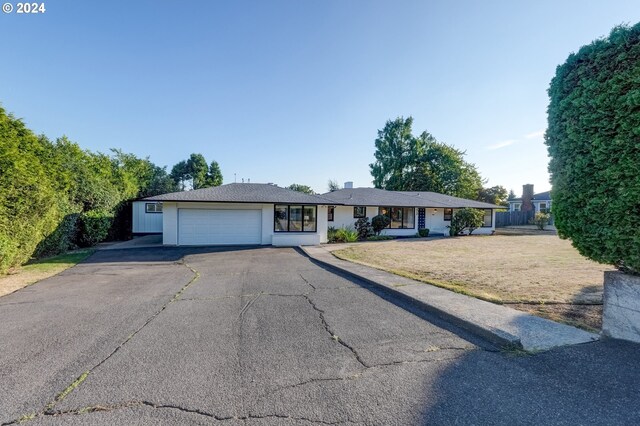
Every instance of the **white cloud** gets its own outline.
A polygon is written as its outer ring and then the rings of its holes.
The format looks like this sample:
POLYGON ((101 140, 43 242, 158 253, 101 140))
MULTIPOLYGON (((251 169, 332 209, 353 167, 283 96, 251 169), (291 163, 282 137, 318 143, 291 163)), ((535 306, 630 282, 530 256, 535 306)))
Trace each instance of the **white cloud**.
POLYGON ((539 139, 543 137, 545 132, 545 129, 541 129, 527 134, 523 136, 527 139, 539 139))
POLYGON ((515 138, 510 140, 506 140, 495 144, 490 145, 485 148, 488 150, 495 150, 503 148, 511 145, 515 143, 516 142, 515 138))

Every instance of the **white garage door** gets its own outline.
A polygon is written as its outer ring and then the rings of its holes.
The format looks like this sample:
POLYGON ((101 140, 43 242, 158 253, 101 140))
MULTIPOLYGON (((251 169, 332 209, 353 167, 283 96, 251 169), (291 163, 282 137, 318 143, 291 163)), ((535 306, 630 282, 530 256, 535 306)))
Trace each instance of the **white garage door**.
POLYGON ((221 245, 244 244, 261 244, 261 210, 233 210, 211 209, 179 209, 178 214, 178 245, 221 245))

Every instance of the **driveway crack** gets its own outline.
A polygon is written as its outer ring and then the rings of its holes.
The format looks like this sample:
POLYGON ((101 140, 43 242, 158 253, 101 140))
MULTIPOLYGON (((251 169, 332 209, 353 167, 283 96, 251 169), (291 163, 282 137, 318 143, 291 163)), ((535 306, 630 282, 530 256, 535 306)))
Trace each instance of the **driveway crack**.
POLYGON ((317 290, 318 289, 300 273, 301 274, 299 274, 301 278, 305 283, 311 287, 313 291, 317 290))
POLYGON ((154 409, 159 409, 174 410, 189 414, 201 416, 219 421, 237 420, 244 421, 254 419, 286 419, 291 420, 304 421, 315 424, 333 425, 342 424, 363 424, 360 422, 355 422, 350 420, 328 421, 303 417, 296 417, 284 414, 259 414, 229 415, 225 416, 194 408, 183 407, 177 404, 157 403, 145 400, 134 400, 111 404, 98 404, 75 409, 51 411, 35 414, 10 422, 1 424, 5 426, 20 424, 26 421, 41 417, 56 417, 86 415, 94 413, 113 411, 122 409, 146 407, 154 409))
MULTIPOLYGON (((96 369, 102 365, 114 355, 136 336, 141 331, 168 307, 172 303, 180 299, 181 295, 194 283, 199 279, 200 273, 185 262, 176 263, 185 266, 193 273, 193 277, 167 302, 147 319, 145 323, 124 339, 115 349, 99 362, 88 370, 84 372, 54 398, 51 402, 47 404, 43 410, 43 415, 52 412, 54 407, 82 384, 89 375, 96 369)), ((29 414, 24 421, 27 421, 33 418, 33 414, 29 414)))
POLYGON ((244 315, 244 314, 257 300, 263 293, 261 292, 255 295, 252 299, 247 302, 241 310, 238 316, 238 319, 241 319, 244 315))
POLYGON ((326 331, 330 335, 332 339, 340 344, 349 350, 353 355, 358 362, 365 368, 370 368, 362 359, 356 350, 352 346, 348 344, 337 336, 332 329, 331 329, 324 316, 325 312, 317 307, 310 297, 306 294, 302 295, 312 307, 318 314, 321 321, 326 331))

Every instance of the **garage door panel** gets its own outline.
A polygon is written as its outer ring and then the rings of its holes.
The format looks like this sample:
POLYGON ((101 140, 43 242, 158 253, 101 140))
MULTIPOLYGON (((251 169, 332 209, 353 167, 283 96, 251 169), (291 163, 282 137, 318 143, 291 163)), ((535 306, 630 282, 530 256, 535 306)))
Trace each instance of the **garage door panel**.
POLYGON ((261 244, 261 210, 234 210, 212 209, 180 209, 178 221, 179 245, 256 244, 261 244))

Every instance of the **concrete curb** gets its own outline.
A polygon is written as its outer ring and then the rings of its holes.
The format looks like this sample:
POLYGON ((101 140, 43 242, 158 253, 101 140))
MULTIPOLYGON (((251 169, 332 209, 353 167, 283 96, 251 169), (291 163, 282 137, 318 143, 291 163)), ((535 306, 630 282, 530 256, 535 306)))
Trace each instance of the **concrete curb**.
POLYGON ((357 279, 362 280, 375 287, 400 298, 455 325, 467 330, 501 347, 520 349, 533 352, 542 351, 561 346, 598 341, 599 335, 548 320, 503 306, 484 301, 372 268, 338 259, 325 249, 319 246, 299 247, 311 260, 357 279))

